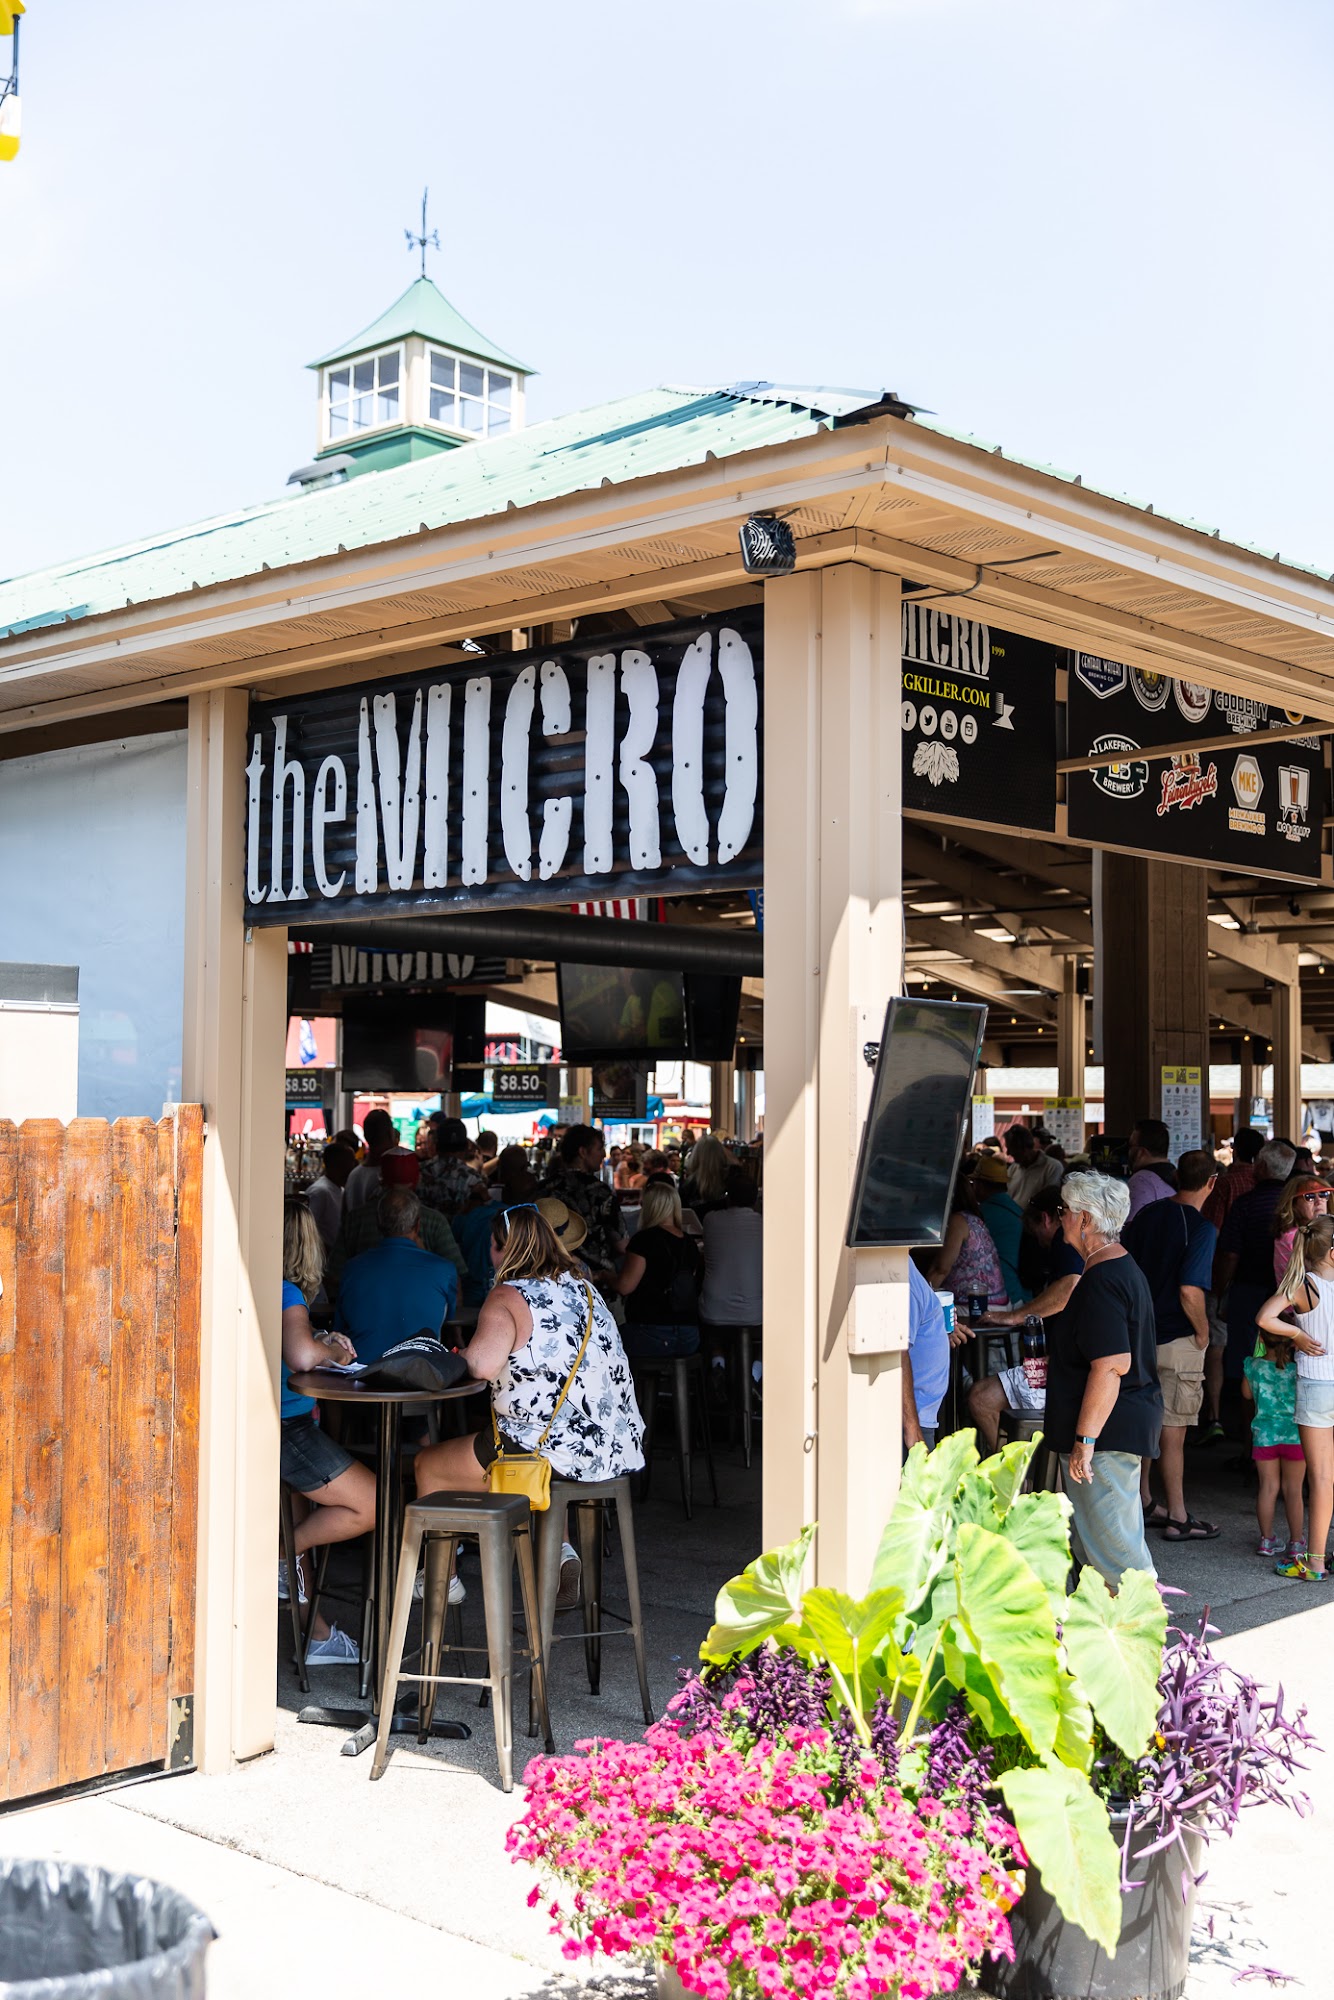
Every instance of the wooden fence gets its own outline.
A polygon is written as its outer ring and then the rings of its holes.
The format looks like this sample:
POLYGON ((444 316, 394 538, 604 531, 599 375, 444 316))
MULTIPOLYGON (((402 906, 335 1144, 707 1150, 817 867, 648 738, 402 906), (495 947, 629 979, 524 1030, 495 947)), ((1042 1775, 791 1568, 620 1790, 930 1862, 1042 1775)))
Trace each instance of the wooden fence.
POLYGON ((189 1718, 193 1684, 198 1452, 202 1111, 188 1105, 163 1120, 0 1123, 0 1730, 0 1800, 14 1800, 148 1765, 190 1761, 189 1718))

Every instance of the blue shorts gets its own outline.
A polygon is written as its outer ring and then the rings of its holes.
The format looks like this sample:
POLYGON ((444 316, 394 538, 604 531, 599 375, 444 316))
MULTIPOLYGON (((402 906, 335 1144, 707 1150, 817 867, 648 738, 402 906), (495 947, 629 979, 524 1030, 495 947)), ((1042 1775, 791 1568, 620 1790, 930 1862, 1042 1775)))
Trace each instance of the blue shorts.
POLYGON ((324 1433, 310 1415, 284 1420, 280 1426, 280 1476, 284 1483, 306 1496, 313 1495, 358 1462, 341 1445, 324 1433))
POLYGON ((1334 1381, 1299 1376, 1296 1385, 1296 1420, 1299 1427, 1334 1429, 1334 1381))

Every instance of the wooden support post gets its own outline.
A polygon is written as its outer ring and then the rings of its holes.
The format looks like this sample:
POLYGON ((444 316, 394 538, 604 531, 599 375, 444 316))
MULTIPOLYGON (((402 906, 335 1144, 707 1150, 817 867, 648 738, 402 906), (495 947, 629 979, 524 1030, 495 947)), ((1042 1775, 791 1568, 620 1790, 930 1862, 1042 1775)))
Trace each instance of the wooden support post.
POLYGON ((1207 873, 1203 868, 1106 852, 1101 857, 1100 979, 1105 981, 1102 1021, 1107 1133, 1124 1138, 1140 1117, 1161 1117, 1163 1066, 1200 1066, 1206 1104, 1209 1054, 1208 1009, 1207 873))
POLYGON ((1276 1136, 1288 1138, 1296 1145, 1301 1144, 1302 1106, 1301 1077, 1301 986, 1295 979, 1291 984, 1275 983, 1271 993, 1273 1087, 1272 1094, 1273 1129, 1276 1136))
POLYGON ((1255 1085, 1254 1041, 1248 1037, 1242 1040, 1241 1049, 1239 1087, 1236 1121, 1237 1129, 1251 1124, 1255 1085))
POLYGON ((887 999, 900 988, 902 966, 900 581, 851 564, 770 581, 765 587, 766 1019, 764 1541, 770 1547, 819 1518, 816 1572, 820 1582, 864 1592, 897 1484, 900 1459, 900 1352, 908 1342, 907 1253, 846 1250, 844 1242, 852 1181, 872 1081, 861 1047, 880 1036, 887 999))
POLYGON ((711 1108, 710 1113, 711 1129, 714 1134, 726 1138, 736 1136, 736 1115, 735 1096, 737 1071, 733 1062, 711 1064, 711 1108))
POLYGON ((1087 1002, 1077 989, 1078 969, 1074 958, 1067 957, 1063 969, 1063 988, 1057 999, 1057 1034, 1058 1094, 1063 1097, 1085 1098, 1086 1023, 1087 1002))
POLYGON ((272 1747, 274 1706, 274 1571, 279 1449, 280 1320, 282 1267, 284 1050, 287 1015, 286 930, 246 930, 243 894, 247 695, 240 689, 190 696, 188 724, 187 931, 182 1098, 203 1104, 207 1130, 203 1159, 200 1444, 195 1746, 200 1769, 215 1772, 272 1747))
POLYGON ((756 1072, 747 1070, 737 1071, 737 1136, 747 1144, 757 1135, 757 1093, 756 1072))

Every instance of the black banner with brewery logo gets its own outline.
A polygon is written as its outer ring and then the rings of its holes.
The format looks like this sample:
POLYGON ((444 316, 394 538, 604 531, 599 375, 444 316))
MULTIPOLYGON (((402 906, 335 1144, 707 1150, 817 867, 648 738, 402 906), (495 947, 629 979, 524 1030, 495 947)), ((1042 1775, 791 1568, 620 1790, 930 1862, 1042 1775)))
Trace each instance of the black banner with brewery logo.
POLYGON ((903 805, 954 819, 1053 831, 1056 797, 1056 667, 1066 661, 1065 651, 910 599, 902 609, 902 653, 903 805))
POLYGON ((331 916, 447 911, 732 887, 741 890, 762 885, 761 788, 762 611, 748 607, 710 618, 517 655, 479 656, 469 664, 250 706, 245 913, 252 924, 306 924, 331 916))
POLYGON ((1273 745, 1183 752, 1155 763, 1139 754, 1157 745, 1289 727, 1303 718, 1299 714, 1078 651, 1070 656, 1067 739, 1071 758, 1118 752, 1117 763, 1091 773, 1071 773, 1068 782, 1068 830, 1071 838, 1258 871, 1320 877, 1324 788, 1323 755, 1318 737, 1288 739, 1273 745))

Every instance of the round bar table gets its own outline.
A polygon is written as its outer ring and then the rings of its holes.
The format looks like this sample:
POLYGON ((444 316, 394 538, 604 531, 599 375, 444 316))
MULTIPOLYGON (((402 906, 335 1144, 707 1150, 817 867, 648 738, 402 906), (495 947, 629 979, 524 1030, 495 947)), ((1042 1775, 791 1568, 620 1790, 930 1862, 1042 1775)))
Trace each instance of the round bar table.
MULTIPOLYGON (((289 1387, 298 1394, 322 1402, 374 1408, 377 1414, 376 1516, 372 1566, 374 1605, 369 1708, 310 1705, 300 1711, 298 1720, 352 1730, 342 1754, 354 1757, 371 1746, 375 1739, 381 1676, 387 1649, 402 1531, 402 1414, 404 1406, 458 1401, 489 1389, 489 1382, 467 1378, 446 1390, 380 1389, 365 1386, 362 1378, 320 1369, 288 1375, 289 1387)), ((444 1721, 434 1724, 432 1734, 453 1739, 467 1738, 471 1733, 466 1724, 444 1721)), ((410 1712, 394 1718, 394 1733, 417 1733, 417 1698, 413 1696, 410 1712)))

